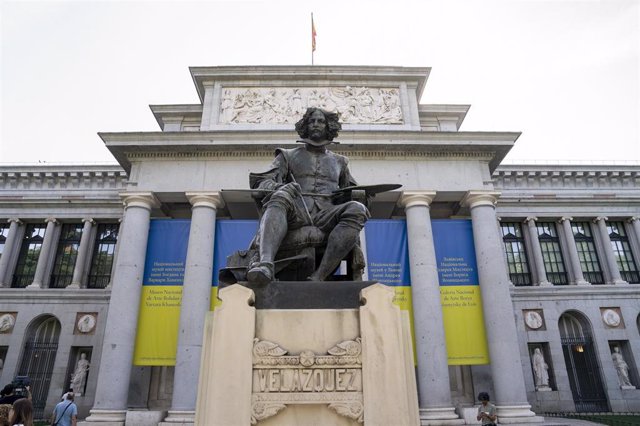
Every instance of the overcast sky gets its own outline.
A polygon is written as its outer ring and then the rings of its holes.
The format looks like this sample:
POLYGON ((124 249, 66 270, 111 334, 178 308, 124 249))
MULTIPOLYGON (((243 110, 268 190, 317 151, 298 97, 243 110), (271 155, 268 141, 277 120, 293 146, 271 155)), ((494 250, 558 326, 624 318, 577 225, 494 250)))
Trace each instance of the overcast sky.
POLYGON ((199 102, 187 67, 191 66, 244 65, 310 65, 310 15, 313 11, 317 32, 316 65, 384 65, 433 67, 421 103, 471 104, 461 131, 523 131, 507 160, 640 161, 640 1, 633 0, 387 1, 199 1, 195 2, 119 1, 0 1, 1 68, 0 161, 4 163, 114 162, 96 132, 160 130, 147 105, 199 102))

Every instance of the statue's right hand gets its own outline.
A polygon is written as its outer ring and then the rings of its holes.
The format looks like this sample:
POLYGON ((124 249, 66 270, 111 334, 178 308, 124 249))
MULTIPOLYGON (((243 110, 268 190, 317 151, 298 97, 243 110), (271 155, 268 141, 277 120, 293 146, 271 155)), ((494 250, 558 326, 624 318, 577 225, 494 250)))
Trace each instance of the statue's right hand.
POLYGON ((296 182, 292 182, 286 184, 279 188, 277 189, 279 190, 283 190, 293 195, 301 193, 301 189, 300 185, 296 182))

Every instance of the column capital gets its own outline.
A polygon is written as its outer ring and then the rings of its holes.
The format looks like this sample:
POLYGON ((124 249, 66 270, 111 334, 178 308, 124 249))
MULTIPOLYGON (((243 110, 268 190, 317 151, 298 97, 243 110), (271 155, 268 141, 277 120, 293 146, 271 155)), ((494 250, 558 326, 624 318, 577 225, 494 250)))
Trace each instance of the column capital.
POLYGON ((58 222, 58 220, 56 218, 52 217, 48 217, 43 221, 48 224, 49 223, 57 224, 58 222))
POLYGON ((593 221, 595 223, 602 221, 604 221, 608 220, 608 217, 604 216, 600 216, 596 217, 593 221))
POLYGON ((10 224, 14 222, 18 225, 21 225, 23 223, 19 218, 15 217, 10 217, 12 218, 7 219, 7 223, 11 223, 10 224))
POLYGON ((628 223, 632 223, 638 221, 640 221, 640 216, 633 216, 628 219, 627 220, 628 223))
POLYGON ((150 211, 153 208, 160 206, 160 202, 152 192, 122 192, 120 196, 126 209, 130 207, 138 207, 146 209, 150 211))
POLYGON ((219 192, 186 192, 185 195, 191 204, 192 208, 199 207, 208 207, 216 210, 220 208, 224 207, 225 204, 219 192))
POLYGON ((433 201, 436 195, 436 191, 426 191, 411 190, 407 191, 403 191, 398 204, 406 209, 411 207, 418 206, 423 206, 428 208, 433 201))
POLYGON ((569 221, 569 222, 573 221, 573 217, 567 216, 562 216, 558 221, 559 223, 563 223, 565 221, 569 221))
POLYGON ((498 198, 502 193, 495 191, 472 190, 467 192, 461 202, 461 205, 466 206, 472 209, 479 206, 488 206, 495 207, 498 198))
POLYGON ((524 221, 525 223, 529 224, 533 223, 534 225, 538 218, 534 216, 528 216, 524 221))
POLYGON ((91 223, 93 226, 95 223, 95 222, 93 218, 86 217, 82 219, 82 222, 85 223, 91 223))

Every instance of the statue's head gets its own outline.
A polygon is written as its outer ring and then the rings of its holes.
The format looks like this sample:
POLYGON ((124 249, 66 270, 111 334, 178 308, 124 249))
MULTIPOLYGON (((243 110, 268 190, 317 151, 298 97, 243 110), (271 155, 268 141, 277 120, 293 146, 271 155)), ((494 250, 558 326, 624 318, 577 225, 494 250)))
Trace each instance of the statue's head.
POLYGON ((331 143, 341 129, 341 125, 338 113, 332 113, 316 107, 309 107, 306 111, 302 119, 295 124, 295 128, 297 132, 304 140, 304 142, 316 146, 323 146, 331 143), (319 122, 323 121, 324 126, 319 122), (320 117, 320 113, 324 118, 320 117))

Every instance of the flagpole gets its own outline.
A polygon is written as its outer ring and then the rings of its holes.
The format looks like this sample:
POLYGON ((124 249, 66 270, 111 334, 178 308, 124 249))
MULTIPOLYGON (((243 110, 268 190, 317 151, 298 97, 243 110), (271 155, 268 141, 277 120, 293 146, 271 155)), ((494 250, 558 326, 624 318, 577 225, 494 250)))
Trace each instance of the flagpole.
POLYGON ((311 52, 312 66, 314 65, 314 61, 315 41, 315 30, 313 18, 313 12, 311 12, 311 22, 312 42, 312 47, 311 52))

